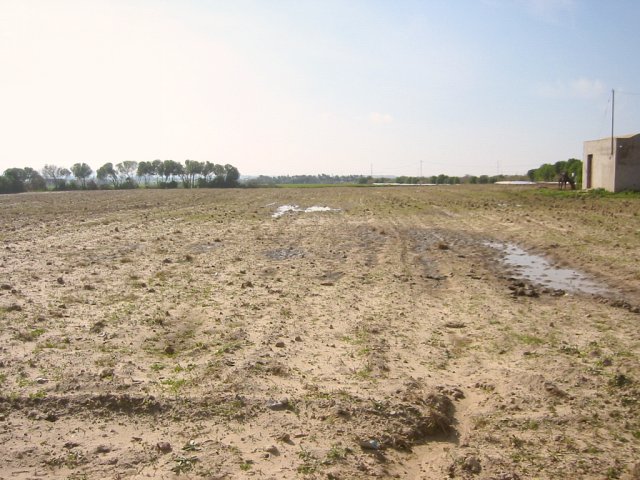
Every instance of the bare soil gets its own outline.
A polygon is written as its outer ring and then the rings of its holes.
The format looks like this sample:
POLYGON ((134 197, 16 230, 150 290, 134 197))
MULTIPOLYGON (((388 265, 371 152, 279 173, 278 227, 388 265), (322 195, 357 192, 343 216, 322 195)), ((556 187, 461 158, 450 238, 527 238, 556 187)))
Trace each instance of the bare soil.
POLYGON ((640 478, 640 201, 636 198, 600 198, 583 194, 553 195, 526 187, 469 187, 272 189, 187 191, 110 191, 7 195, 0 200, 0 478, 180 478, 477 479, 640 478), (506 269, 490 242, 510 243, 547 258, 559 266, 580 270, 609 290, 598 296, 553 290, 524 281, 506 269), (287 205, 331 207, 331 211, 291 211, 274 219, 276 208, 287 205))

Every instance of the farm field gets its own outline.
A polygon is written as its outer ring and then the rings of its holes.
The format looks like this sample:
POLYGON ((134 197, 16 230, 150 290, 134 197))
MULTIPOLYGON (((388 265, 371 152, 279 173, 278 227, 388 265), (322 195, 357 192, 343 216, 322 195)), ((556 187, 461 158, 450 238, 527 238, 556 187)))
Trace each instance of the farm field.
POLYGON ((458 186, 450 187, 98 191, 0 195, 0 479, 186 478, 463 479, 639 479, 640 471, 640 199, 538 191, 530 187, 458 186), (503 245, 515 245, 560 267, 583 273, 603 291, 595 295, 530 282, 504 261, 503 245), (331 208, 306 211, 276 211, 286 205, 331 208))

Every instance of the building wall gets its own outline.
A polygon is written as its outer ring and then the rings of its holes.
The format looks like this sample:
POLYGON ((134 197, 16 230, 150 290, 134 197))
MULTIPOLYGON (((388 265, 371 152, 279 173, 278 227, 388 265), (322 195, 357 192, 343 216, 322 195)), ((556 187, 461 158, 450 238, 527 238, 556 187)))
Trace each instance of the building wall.
POLYGON ((616 138, 616 154, 615 186, 614 191, 633 190, 640 190, 640 134, 627 138, 616 138))
POLYGON ((583 188, 603 188, 610 191, 614 191, 615 187, 615 175, 614 160, 611 154, 611 138, 584 142, 583 172, 582 181, 583 188), (591 181, 588 185, 589 171, 589 162, 591 164, 591 170, 590 175, 591 181), (591 155, 591 161, 588 160, 591 155))

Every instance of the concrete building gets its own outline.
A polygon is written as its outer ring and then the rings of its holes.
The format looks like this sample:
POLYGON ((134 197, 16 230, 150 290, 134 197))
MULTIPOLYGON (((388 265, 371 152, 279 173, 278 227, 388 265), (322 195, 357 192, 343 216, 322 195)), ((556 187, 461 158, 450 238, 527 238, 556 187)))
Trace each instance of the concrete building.
POLYGON ((622 136, 610 137, 598 140, 584 142, 584 154, 582 184, 583 188, 603 188, 609 191, 616 192, 627 190, 640 190, 640 134, 622 136))

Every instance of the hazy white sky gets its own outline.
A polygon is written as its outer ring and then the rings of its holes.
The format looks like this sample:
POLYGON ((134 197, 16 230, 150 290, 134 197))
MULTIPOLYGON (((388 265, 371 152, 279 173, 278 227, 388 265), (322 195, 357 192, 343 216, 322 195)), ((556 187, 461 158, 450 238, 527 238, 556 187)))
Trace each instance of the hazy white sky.
POLYGON ((611 89, 616 88, 616 134, 640 132, 640 63, 638 59, 640 3, 636 0, 261 0, 0 0, 0 172, 9 167, 42 167, 46 162, 67 167, 82 161, 94 167, 125 160, 190 159, 234 164, 244 174, 373 174, 419 175, 440 174, 523 173, 544 163, 582 156, 582 141, 610 135, 611 89))

